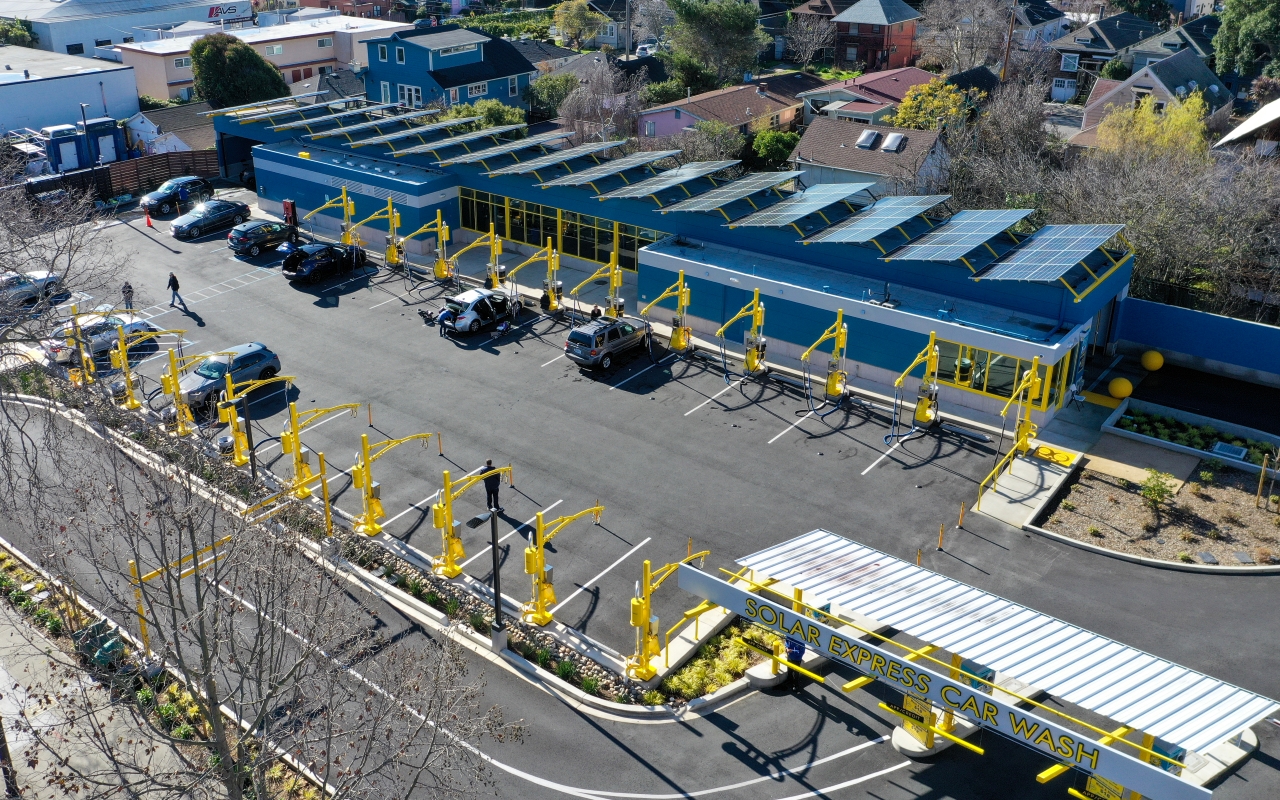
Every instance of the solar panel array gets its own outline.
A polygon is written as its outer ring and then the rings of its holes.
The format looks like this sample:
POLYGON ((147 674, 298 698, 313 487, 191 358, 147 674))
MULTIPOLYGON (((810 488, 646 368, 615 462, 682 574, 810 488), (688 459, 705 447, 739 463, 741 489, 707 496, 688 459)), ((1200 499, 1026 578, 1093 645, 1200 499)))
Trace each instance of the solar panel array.
MULTIPOLYGON (((266 108, 271 101, 261 101, 217 109, 206 112, 200 112, 200 115, 208 117, 213 116, 228 115, 240 111, 248 109, 257 109, 266 108)), ((311 98, 323 96, 328 94, 329 90, 322 90, 298 95, 293 95, 290 99, 295 101, 307 98, 311 98)))
POLYGON ((1011 280, 1041 282, 1055 281, 1122 230, 1125 226, 1118 224, 1081 224, 1077 225, 1048 225, 1038 231, 1014 250, 974 275, 974 279, 991 280, 1011 280))
POLYGON ((597 199, 634 198, 642 198, 680 185, 701 177, 705 177, 738 164, 738 160, 692 162, 640 182, 623 187, 598 196, 597 199))
POLYGON ((368 114, 394 107, 398 104, 382 104, 351 109, 331 114, 282 124, 274 126, 270 129, 276 132, 286 130, 300 128, 319 123, 332 121, 362 114, 368 114))
POLYGON ((376 119, 366 122, 305 135, 304 138, 317 139, 331 136, 344 135, 376 128, 383 125, 392 124, 433 114, 438 113, 438 109, 427 109, 376 119))
POLYGON ((603 142, 593 142, 557 151, 529 160, 488 172, 489 176, 528 174, 538 170, 562 164, 577 158, 583 157, 617 147, 622 142, 610 141, 603 142))
MULTIPOLYGON (((571 133, 547 133, 504 142, 482 150, 447 157, 436 163, 441 165, 474 163, 503 155, 511 154, 515 152, 570 137, 571 133)), ((492 128, 493 133, 488 135, 495 135, 499 128, 492 128)), ((461 137, 453 137, 451 141, 455 140, 461 137)), ((437 143, 438 147, 443 143, 437 143)))
POLYGON ((611 160, 575 173, 542 183, 541 187, 562 186, 580 186, 618 174, 630 169, 651 164, 659 160, 681 154, 683 150, 664 150, 639 152, 611 160))
POLYGON ((348 145, 353 148, 373 144, 387 144, 415 136, 419 136, 480 119, 480 117, 452 119, 421 126, 412 126, 405 130, 354 141, 348 145))
POLYGON ((932 195, 928 196, 892 196, 878 201, 861 213, 849 218, 804 239, 805 243, 829 242, 862 244, 868 242, 949 199, 950 195, 932 195))
POLYGON ((760 210, 727 224, 730 227, 748 226, 753 227, 783 227, 799 220, 830 205, 843 201, 860 192, 873 187, 875 183, 854 183, 850 184, 821 184, 809 188, 765 209, 760 210))
POLYGON ((955 261, 1033 213, 1034 209, 998 209, 994 210, 962 210, 940 225, 911 243, 888 255, 882 260, 955 261))
POLYGON ((739 179, 717 187, 705 193, 687 199, 661 209, 661 213, 678 212, 713 211, 736 201, 744 199, 757 192, 770 189, 802 175, 803 171, 786 171, 780 172, 751 173, 739 179))
POLYGON ((282 114, 295 112, 300 114, 313 109, 322 107, 314 104, 300 105, 296 103, 288 104, 271 105, 264 103, 257 107, 264 110, 257 113, 236 112, 230 116, 243 123, 265 119, 282 114))

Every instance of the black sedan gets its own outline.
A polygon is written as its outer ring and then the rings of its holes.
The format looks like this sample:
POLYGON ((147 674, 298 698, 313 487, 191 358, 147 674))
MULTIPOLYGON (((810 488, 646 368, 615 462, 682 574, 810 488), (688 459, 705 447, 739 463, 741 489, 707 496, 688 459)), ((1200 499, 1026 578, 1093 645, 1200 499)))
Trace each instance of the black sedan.
POLYGON ((268 220, 250 220, 234 227, 228 234, 228 245, 236 254, 257 256, 265 249, 274 248, 287 241, 293 243, 299 240, 295 226, 268 220))
POLYGON ((328 275, 351 271, 365 263, 366 253, 359 247, 320 243, 306 244, 294 250, 287 255, 282 266, 282 276, 291 281, 309 282, 318 280, 328 275))
POLYGON ((199 202, 214 195, 213 185, 206 179, 193 176, 184 176, 168 180, 155 191, 144 195, 140 201, 140 206, 154 213, 168 214, 173 209, 181 210, 181 206, 199 202), (182 199, 182 189, 186 189, 186 200, 182 199))
POLYGON ((250 217, 250 207, 240 201, 216 200, 209 200, 197 206, 187 213, 175 219, 171 226, 171 235, 180 238, 189 238, 194 239, 200 237, 203 233, 225 227, 238 225, 250 217))

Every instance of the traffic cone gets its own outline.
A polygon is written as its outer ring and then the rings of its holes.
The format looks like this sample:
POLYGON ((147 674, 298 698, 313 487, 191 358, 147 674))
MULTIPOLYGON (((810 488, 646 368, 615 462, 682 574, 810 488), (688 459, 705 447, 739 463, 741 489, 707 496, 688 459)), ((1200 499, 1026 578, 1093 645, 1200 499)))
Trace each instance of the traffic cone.
POLYGON ((145 221, 146 227, 155 229, 151 219, 148 208, 144 207, 144 211, 145 221))

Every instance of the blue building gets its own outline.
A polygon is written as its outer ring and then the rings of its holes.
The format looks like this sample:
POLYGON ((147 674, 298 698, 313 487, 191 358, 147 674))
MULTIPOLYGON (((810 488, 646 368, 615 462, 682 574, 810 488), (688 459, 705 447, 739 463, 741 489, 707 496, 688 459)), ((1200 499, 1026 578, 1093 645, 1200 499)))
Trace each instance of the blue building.
POLYGON ((526 109, 525 90, 538 73, 536 67, 505 39, 453 25, 399 31, 389 37, 367 40, 369 68, 365 75, 367 96, 375 103, 397 102, 409 107, 470 103, 487 99, 526 109))
MULTIPOLYGON (((873 198, 856 185, 797 186, 794 173, 766 173, 725 180, 724 170, 737 162, 682 163, 679 151, 618 155, 615 142, 590 142, 572 147, 567 134, 524 135, 520 125, 476 130, 477 121, 437 120, 432 109, 347 108, 336 104, 226 113, 214 118, 218 131, 261 143, 253 148, 261 209, 278 214, 285 199, 293 199, 302 212, 318 207, 345 185, 363 218, 392 200, 402 214, 401 234, 442 213, 460 243, 494 227, 509 253, 530 251, 551 240, 563 255, 599 264, 616 254, 622 266, 631 271, 628 312, 636 312, 684 273, 693 298, 686 324, 708 338, 759 291, 767 310, 768 361, 790 367, 841 311, 849 327, 848 366, 851 377, 887 388, 936 332, 942 403, 996 412, 1011 395, 1017 379, 1038 356, 1045 390, 1033 400, 1038 422, 1051 418, 1080 387, 1089 345, 1107 343, 1116 302, 1128 287, 1133 259, 1120 225, 1049 226, 1036 230, 1027 222, 1030 210, 969 211, 951 208, 947 196, 873 198)), ((409 241, 411 259, 423 264, 435 241, 409 241)), ((319 214, 320 228, 336 233, 341 216, 335 211, 319 214)), ((386 224, 376 223, 361 236, 380 248, 386 224)), ((741 350, 743 322, 727 333, 729 350, 741 350)), ((396 62, 396 41, 416 41, 411 33, 407 40, 386 39, 388 62, 396 62)))

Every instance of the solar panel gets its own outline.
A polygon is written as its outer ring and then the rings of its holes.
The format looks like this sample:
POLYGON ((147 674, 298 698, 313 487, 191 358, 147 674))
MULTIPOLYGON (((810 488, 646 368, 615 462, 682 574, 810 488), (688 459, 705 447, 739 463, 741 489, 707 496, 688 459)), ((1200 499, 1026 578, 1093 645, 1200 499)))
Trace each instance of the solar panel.
POLYGON ((440 165, 474 163, 503 155, 511 154, 521 150, 542 145, 554 141, 571 137, 573 133, 547 133, 502 143, 485 149, 449 157, 436 163, 440 165))
MULTIPOLYGON (((271 101, 262 101, 223 108, 199 113, 203 116, 214 116, 231 114, 237 112, 248 109, 257 109, 266 108, 271 101)), ((323 96, 328 94, 329 90, 323 90, 297 95, 293 95, 290 99, 294 101, 309 98, 323 96)))
POLYGON ((736 160, 721 161, 693 162, 637 183, 617 189, 596 197, 601 200, 620 198, 643 198, 701 177, 708 176, 740 163, 736 160))
POLYGON ((860 213, 804 239, 804 243, 827 242, 852 243, 860 244, 866 243, 899 225, 949 199, 950 195, 932 195, 928 196, 895 196, 882 199, 860 213))
POLYGON ((328 122, 347 117, 362 114, 367 114, 377 111, 395 107, 398 104, 382 104, 346 110, 331 114, 273 126, 270 130, 279 131, 299 128, 323 122, 328 122))
POLYGON ((285 113, 301 113, 318 108, 323 109, 323 105, 310 104, 304 105, 293 103, 272 106, 264 104, 259 107, 263 110, 259 113, 234 112, 231 116, 243 123, 265 119, 285 113))
POLYGON ((975 280, 1011 280, 1041 282, 1055 281, 1122 230, 1124 226, 1120 224, 1083 224, 1079 225, 1048 225, 1038 231, 1003 258, 989 265, 974 275, 975 280))
POLYGON ((438 109, 426 109, 399 115, 384 117, 366 122, 305 135, 304 138, 315 139, 331 136, 344 135, 376 128, 380 126, 404 121, 438 113, 438 109))
POLYGON ((714 211, 757 192, 770 189, 803 174, 800 170, 779 172, 752 173, 732 182, 719 186, 707 192, 660 209, 662 213, 679 212, 714 211))
POLYGON ((371 144, 387 144, 417 135, 421 135, 464 124, 480 119, 480 117, 471 117, 467 118, 451 119, 420 126, 411 126, 407 130, 390 133, 351 142, 348 146, 354 148, 371 144))
POLYGON ((778 203, 743 217, 725 225, 732 228, 741 226, 760 227, 784 227, 828 206, 842 201, 862 191, 873 187, 875 183, 850 183, 848 184, 824 184, 813 186, 778 203))
POLYGON ((583 157, 617 147, 624 143, 617 141, 607 141, 603 142, 594 142, 556 151, 539 157, 488 172, 489 176, 527 174, 583 157))
POLYGON ((954 215, 944 223, 907 245, 885 256, 882 260, 955 261, 1033 213, 1034 209, 1005 209, 1001 210, 963 210, 954 215))
POLYGON ((644 151, 613 159, 601 164, 540 184, 543 188, 554 186, 580 186, 618 174, 630 169, 651 164, 659 160, 681 154, 682 150, 666 150, 662 151, 644 151))

